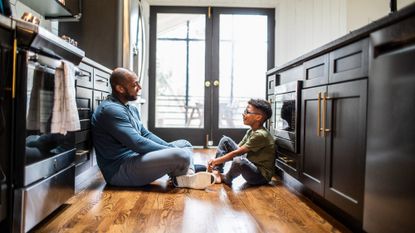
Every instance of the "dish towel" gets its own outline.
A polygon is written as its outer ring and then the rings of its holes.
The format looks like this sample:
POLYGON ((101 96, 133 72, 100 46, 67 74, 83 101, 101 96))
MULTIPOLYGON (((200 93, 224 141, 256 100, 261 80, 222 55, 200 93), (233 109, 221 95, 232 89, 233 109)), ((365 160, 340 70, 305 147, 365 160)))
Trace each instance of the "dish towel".
POLYGON ((62 65, 55 70, 55 75, 54 100, 52 118, 51 129, 51 133, 59 133, 65 135, 69 131, 73 131, 80 130, 80 124, 79 117, 76 104, 75 87, 75 68, 73 64, 67 61, 62 61, 62 65))

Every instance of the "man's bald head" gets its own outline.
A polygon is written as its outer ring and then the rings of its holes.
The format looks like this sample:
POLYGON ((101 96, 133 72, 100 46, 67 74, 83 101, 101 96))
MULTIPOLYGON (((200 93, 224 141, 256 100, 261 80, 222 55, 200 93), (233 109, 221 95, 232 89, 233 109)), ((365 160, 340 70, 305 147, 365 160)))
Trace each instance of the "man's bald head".
POLYGON ((114 69, 110 77, 110 84, 113 91, 114 93, 116 85, 126 86, 125 85, 128 80, 128 77, 136 75, 135 74, 135 73, 125 68, 120 67, 114 69))

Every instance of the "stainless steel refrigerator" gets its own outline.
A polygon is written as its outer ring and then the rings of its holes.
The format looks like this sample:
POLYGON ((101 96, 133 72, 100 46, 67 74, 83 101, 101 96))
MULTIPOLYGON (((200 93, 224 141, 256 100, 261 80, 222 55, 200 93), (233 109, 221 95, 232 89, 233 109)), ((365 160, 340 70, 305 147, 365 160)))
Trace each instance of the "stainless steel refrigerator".
POLYGON ((369 87, 368 122, 366 171, 363 227, 366 232, 415 232, 415 117, 415 15, 404 21, 371 34, 371 38, 373 57, 370 76, 369 87))

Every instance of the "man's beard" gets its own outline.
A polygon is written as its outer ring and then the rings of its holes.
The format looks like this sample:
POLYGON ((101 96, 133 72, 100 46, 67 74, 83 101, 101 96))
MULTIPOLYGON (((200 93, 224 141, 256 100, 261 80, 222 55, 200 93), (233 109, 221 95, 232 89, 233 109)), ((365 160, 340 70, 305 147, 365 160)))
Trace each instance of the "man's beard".
POLYGON ((132 95, 128 93, 124 93, 124 96, 123 97, 127 100, 129 101, 133 101, 137 100, 137 95, 132 95))

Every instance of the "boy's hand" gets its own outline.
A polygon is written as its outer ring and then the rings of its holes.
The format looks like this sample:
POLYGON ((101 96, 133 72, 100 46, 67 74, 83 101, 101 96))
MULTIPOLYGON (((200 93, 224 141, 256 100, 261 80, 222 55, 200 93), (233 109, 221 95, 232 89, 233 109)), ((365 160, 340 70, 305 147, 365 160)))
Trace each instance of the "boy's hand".
POLYGON ((208 161, 207 168, 208 172, 211 172, 213 168, 214 168, 216 164, 215 163, 215 159, 211 159, 208 161))

